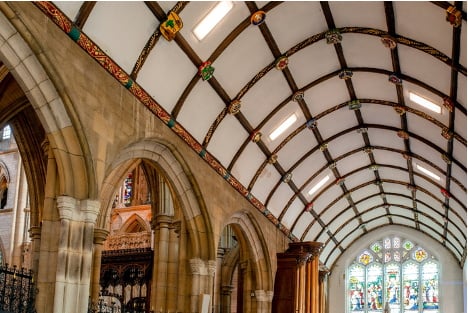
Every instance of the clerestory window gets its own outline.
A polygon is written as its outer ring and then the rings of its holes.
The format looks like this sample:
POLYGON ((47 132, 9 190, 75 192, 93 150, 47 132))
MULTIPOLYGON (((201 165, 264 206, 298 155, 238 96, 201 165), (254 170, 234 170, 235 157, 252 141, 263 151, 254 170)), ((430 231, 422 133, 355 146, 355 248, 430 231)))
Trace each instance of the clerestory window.
POLYGON ((374 242, 366 249, 360 252, 353 263, 347 269, 347 313, 375 313, 380 312, 403 313, 439 313, 439 263, 428 251, 411 240, 393 236, 374 242))

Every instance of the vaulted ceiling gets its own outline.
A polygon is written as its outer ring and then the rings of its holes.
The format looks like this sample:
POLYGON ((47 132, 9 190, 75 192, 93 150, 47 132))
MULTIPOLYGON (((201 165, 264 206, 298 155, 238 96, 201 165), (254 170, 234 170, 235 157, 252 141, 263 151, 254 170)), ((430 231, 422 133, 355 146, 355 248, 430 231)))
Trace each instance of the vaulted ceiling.
POLYGON ((236 190, 242 194, 285 234, 295 241, 319 241, 325 243, 320 260, 329 268, 346 248, 364 234, 389 224, 406 226, 423 232, 441 243, 463 264, 466 254, 466 92, 466 2, 314 2, 235 2, 230 12, 202 41, 192 34, 196 25, 217 2, 34 2, 37 6, 80 46, 177 134, 236 190), (410 92, 437 103, 442 112, 435 113, 413 102, 410 92), (273 141, 268 135, 293 113, 296 118, 291 127, 273 141), (173 38, 165 38, 160 26, 171 31, 174 26, 182 26, 173 38), (308 191, 323 179, 326 183, 312 194, 308 191), (201 77, 199 68, 204 66, 208 77, 201 77), (428 176, 420 167, 429 170, 438 177, 428 176))

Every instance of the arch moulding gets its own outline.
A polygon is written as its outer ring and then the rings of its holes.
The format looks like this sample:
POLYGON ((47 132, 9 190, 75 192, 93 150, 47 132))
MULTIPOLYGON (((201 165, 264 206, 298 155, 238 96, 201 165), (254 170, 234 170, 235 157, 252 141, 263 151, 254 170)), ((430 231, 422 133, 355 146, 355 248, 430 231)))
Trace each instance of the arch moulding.
POLYGON ((212 232, 205 206, 199 195, 199 190, 182 157, 175 148, 171 148, 170 144, 166 143, 162 143, 156 139, 150 139, 146 138, 129 145, 120 152, 109 167, 100 192, 101 210, 97 222, 97 227, 105 229, 108 225, 114 192, 128 170, 136 165, 141 158, 147 160, 155 166, 171 185, 175 193, 175 201, 179 203, 185 219, 190 236, 192 250, 198 254, 191 257, 203 259, 204 260, 215 260, 212 232))

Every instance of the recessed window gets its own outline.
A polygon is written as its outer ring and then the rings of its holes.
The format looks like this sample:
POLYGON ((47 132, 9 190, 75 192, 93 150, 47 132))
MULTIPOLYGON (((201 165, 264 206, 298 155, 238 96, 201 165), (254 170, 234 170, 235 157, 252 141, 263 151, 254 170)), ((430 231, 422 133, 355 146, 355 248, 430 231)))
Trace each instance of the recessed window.
POLYGON ((229 1, 221 1, 223 2, 218 2, 195 28, 193 32, 197 39, 201 41, 206 37, 227 14, 231 10, 233 6, 233 2, 229 1))
POLYGON ((417 104, 422 106, 430 110, 439 114, 441 113, 441 107, 433 102, 412 92, 410 92, 409 95, 410 100, 417 104))
POLYGON ((297 116, 294 114, 293 114, 290 116, 279 126, 269 135, 270 140, 274 140, 283 133, 292 125, 293 125, 296 120, 297 120, 297 116))
POLYGON ((311 195, 315 193, 318 190, 330 179, 329 175, 328 175, 323 178, 313 187, 309 190, 308 194, 311 195))
POLYGON ((9 125, 8 125, 4 127, 2 134, 2 140, 6 140, 11 138, 11 129, 9 125))
POLYGON ((430 176, 430 177, 435 179, 439 181, 440 179, 440 177, 429 170, 425 168, 418 164, 416 164, 417 169, 428 176, 430 176))
POLYGON ((411 240, 397 237, 390 237, 371 243, 366 249, 359 251, 352 264, 348 268, 346 282, 347 312, 371 313, 378 312, 400 312, 422 313, 426 312, 439 313, 439 262, 430 252, 411 240))

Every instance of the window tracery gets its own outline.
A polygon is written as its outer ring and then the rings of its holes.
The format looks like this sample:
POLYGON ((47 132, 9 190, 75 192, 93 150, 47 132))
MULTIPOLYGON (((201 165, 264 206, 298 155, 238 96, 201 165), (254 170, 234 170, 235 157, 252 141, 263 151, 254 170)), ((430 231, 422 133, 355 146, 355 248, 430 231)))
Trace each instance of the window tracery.
POLYGON ((371 244, 357 255, 353 263, 348 267, 347 276, 347 311, 353 313, 372 313, 385 312, 386 305, 391 313, 439 313, 439 265, 437 260, 425 249, 411 240, 396 236, 384 238, 371 244))

